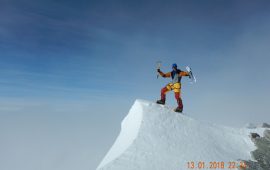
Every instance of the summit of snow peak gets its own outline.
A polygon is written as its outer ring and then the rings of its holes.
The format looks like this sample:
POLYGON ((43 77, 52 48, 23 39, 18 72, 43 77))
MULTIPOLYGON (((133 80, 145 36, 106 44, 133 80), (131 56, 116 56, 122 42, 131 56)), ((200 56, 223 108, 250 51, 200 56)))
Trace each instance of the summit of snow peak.
POLYGON ((170 107, 143 100, 136 100, 129 112, 121 124, 121 131, 115 142, 98 167, 97 170, 171 170, 188 169, 188 162, 193 162, 196 164, 203 161, 207 167, 209 163, 214 161, 227 163, 232 161, 245 160, 252 160, 251 153, 256 148, 249 136, 251 132, 257 133, 263 135, 264 128, 232 128, 214 124, 199 121, 191 118, 185 115, 174 112, 170 107))

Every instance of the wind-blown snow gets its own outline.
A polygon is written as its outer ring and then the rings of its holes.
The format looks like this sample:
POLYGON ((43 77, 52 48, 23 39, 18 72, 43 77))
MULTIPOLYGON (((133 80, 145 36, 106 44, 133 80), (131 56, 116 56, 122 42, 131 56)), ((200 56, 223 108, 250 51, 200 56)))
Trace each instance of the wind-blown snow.
POLYGON ((241 160, 251 160, 251 151, 257 149, 249 136, 250 132, 255 132, 262 135, 264 128, 249 129, 249 128, 236 129, 198 121, 181 114, 173 112, 171 108, 142 100, 136 100, 129 112, 121 124, 121 132, 113 145, 98 167, 99 170, 180 170, 187 169, 187 162, 193 161, 194 162, 204 161, 206 163, 215 161, 218 162, 225 162, 241 160))

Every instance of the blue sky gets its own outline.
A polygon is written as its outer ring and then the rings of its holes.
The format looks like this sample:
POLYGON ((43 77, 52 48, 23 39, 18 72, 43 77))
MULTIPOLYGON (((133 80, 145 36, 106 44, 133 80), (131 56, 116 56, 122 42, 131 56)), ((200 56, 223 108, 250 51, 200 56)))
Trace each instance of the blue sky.
MULTIPOLYGON (((78 166, 82 169, 94 169, 111 146, 119 131, 121 121, 128 111, 135 99, 140 98, 154 101, 159 98, 160 89, 170 80, 156 79, 155 61, 162 60, 162 70, 170 72, 171 64, 176 62, 183 70, 187 64, 192 67, 199 83, 191 86, 185 78, 183 82, 183 97, 186 113, 196 119, 232 126, 240 127, 249 122, 270 122, 268 107, 269 86, 270 36, 270 1, 235 0, 174 1, 52 1, 30 0, 26 1, 10 0, 1 0, 0 5, 0 115, 0 133, 2 137, 0 148, 5 150, 0 155, 1 169, 5 169, 26 154, 14 168, 27 169, 73 169, 78 166), (31 159, 37 160, 35 164, 31 163, 31 159), (75 148, 68 152, 66 148, 75 148), (19 157, 14 158, 14 153, 19 157)), ((168 94, 168 105, 175 106, 173 94, 168 94)))

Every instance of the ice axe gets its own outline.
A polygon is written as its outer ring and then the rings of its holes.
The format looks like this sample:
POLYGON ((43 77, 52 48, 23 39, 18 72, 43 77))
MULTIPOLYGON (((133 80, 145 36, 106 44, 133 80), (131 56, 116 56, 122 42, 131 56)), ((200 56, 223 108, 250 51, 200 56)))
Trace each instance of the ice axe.
POLYGON ((191 84, 196 83, 196 79, 192 71, 192 69, 188 66, 186 66, 186 70, 188 71, 189 75, 190 82, 191 84))
MULTIPOLYGON (((157 65, 157 69, 160 69, 161 67, 161 61, 157 61, 156 63, 157 65)), ((157 73, 157 80, 159 76, 159 73, 157 73)))

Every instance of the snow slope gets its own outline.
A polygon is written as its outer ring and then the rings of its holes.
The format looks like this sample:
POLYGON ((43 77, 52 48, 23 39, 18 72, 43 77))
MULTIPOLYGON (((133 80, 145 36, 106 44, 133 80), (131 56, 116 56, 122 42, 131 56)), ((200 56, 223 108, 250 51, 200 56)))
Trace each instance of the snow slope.
POLYGON ((180 170, 189 169, 186 163, 192 161, 196 163, 200 161, 204 161, 207 167, 213 161, 219 162, 221 161, 226 162, 230 161, 245 160, 250 160, 251 156, 250 151, 257 149, 249 136, 250 132, 255 132, 262 135, 265 128, 258 128, 252 129, 248 128, 236 129, 198 121, 184 115, 174 112, 167 106, 158 105, 152 102, 141 100, 136 100, 125 119, 122 121, 120 134, 111 148, 98 167, 97 170, 180 170))

